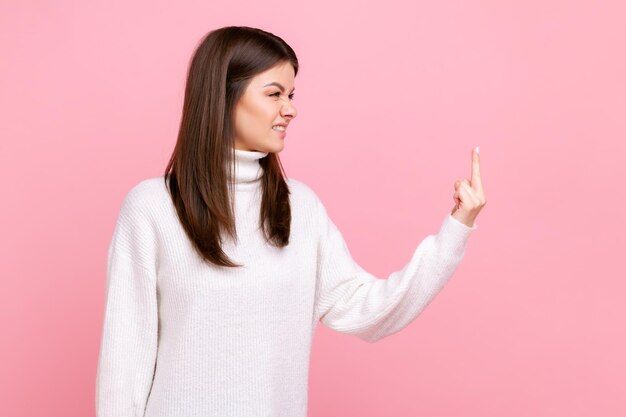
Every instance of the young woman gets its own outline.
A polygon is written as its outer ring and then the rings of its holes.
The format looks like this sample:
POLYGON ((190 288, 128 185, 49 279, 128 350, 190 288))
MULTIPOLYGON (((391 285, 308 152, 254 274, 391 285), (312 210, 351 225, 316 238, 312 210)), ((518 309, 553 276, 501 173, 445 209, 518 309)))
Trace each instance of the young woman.
POLYGON ((437 234, 424 237, 405 267, 383 279, 371 275, 353 260, 341 234, 314 191, 305 184, 285 176, 279 158, 289 126, 298 113, 292 102, 298 65, 295 53, 282 39, 270 33, 250 27, 226 27, 210 32, 199 45, 190 64, 178 141, 164 176, 142 180, 129 191, 123 202, 108 251, 106 304, 96 383, 97 417, 129 416, 166 417, 248 416, 305 417, 307 412, 307 387, 310 347, 319 320, 332 329, 373 342, 397 332, 413 321, 448 281, 463 258, 468 238, 477 225, 473 222, 485 202, 480 179, 477 152, 473 152, 473 179, 455 183, 455 209, 446 215, 437 234))

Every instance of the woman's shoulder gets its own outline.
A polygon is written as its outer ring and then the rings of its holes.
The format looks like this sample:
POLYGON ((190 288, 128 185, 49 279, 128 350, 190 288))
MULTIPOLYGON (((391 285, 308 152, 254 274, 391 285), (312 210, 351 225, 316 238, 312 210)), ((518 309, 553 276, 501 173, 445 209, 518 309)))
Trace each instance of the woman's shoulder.
POLYGON ((142 179, 134 183, 130 188, 128 192, 128 196, 135 198, 143 199, 150 198, 156 196, 160 196, 167 191, 167 187, 165 181, 164 176, 160 176, 156 177, 151 177, 142 179))
POLYGON ((168 198, 168 192, 164 177, 163 175, 158 177, 151 177, 142 179, 132 184, 126 193, 122 206, 123 209, 128 209, 145 210, 151 207, 157 207, 163 204, 164 198, 168 198))

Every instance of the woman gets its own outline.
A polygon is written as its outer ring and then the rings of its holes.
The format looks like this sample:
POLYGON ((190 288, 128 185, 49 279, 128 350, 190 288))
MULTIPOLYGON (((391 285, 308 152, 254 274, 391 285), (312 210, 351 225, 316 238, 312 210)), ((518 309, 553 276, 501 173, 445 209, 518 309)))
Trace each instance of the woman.
POLYGON ((106 304, 96 386, 97 417, 128 416, 251 416, 305 417, 307 410, 307 382, 311 342, 318 320, 335 330, 373 342, 401 330, 414 320, 453 274, 463 257, 468 237, 477 226, 473 222, 484 202, 475 150, 472 180, 455 183, 455 210, 446 216, 437 235, 429 235, 420 243, 406 266, 383 280, 369 274, 353 260, 342 236, 314 191, 304 183, 284 177, 277 153, 283 149, 286 131, 297 113, 292 101, 298 62, 292 49, 281 38, 256 28, 226 27, 210 32, 197 48, 189 68, 181 126, 176 147, 163 177, 144 179, 129 191, 122 205, 108 252, 106 304))

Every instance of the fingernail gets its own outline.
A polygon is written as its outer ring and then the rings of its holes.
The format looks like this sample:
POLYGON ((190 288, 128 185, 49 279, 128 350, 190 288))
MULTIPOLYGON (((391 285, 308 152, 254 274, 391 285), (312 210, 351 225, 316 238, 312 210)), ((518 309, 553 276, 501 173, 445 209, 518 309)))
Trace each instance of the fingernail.
POLYGON ((479 153, 479 146, 476 146, 475 151, 476 149, 476 153, 479 153))

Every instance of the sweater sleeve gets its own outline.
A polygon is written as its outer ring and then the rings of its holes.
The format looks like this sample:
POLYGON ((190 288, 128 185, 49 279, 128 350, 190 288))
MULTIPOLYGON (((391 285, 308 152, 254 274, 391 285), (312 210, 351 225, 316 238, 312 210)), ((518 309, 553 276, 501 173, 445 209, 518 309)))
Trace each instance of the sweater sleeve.
POLYGON ((126 416, 133 417, 143 416, 152 384, 156 361, 158 334, 158 321, 155 256, 153 228, 145 215, 137 188, 130 191, 122 205, 108 250, 105 305, 103 325, 96 380, 96 417, 126 416))
POLYGON ((392 273, 385 279, 377 278, 360 267, 352 258, 343 236, 328 215, 324 205, 318 200, 319 227, 317 280, 316 315, 327 327, 340 332, 354 335, 368 342, 374 342, 399 331, 409 325, 425 308, 452 276, 463 258, 469 236, 477 227, 476 223, 469 227, 456 219, 450 214, 446 215, 437 234, 429 235, 420 242, 407 264, 400 270, 392 273))

